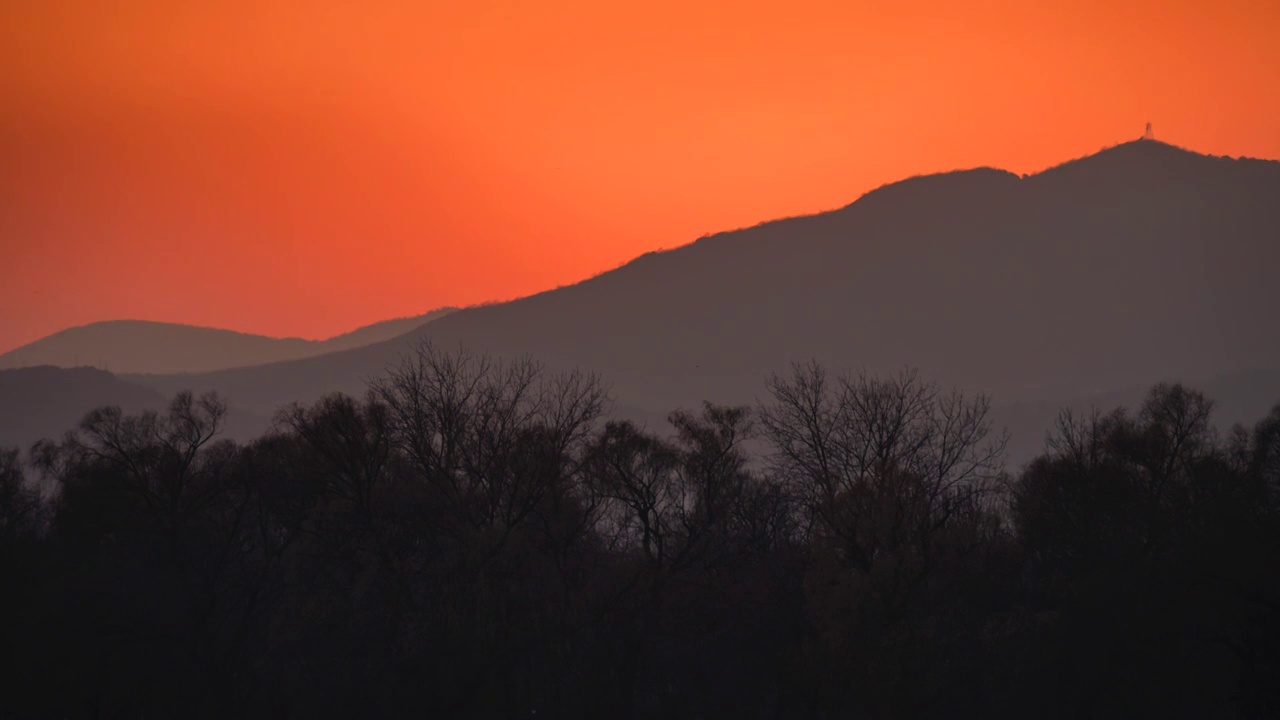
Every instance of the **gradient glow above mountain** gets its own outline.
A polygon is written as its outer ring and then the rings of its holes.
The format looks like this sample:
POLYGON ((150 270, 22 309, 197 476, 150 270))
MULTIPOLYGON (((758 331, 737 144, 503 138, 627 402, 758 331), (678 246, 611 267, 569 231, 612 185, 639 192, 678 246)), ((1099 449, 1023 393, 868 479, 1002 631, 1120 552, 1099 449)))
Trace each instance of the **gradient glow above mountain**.
POLYGON ((989 163, 1024 174, 1105 145, 1153 120, 1159 135, 1208 152, 1280 158, 1280 3, 1261 0, 1178 2, 1147 0, 849 2, 496 0, 465 2, 339 1, 170 2, 12 1, 0 5, 0 245, 21 270, 0 283, 0 352, 68 327, 109 318, 140 317, 278 336, 327 337, 372 318, 403 315, 422 308, 510 299, 575 281, 656 248, 670 247, 709 231, 838 206, 886 180, 989 163))

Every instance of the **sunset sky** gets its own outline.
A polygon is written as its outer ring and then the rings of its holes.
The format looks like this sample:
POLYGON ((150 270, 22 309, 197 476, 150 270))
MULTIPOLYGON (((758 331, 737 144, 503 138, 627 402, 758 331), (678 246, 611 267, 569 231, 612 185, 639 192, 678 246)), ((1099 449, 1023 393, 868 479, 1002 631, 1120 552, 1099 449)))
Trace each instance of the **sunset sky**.
POLYGON ((107 319, 136 318, 208 325, 271 335, 326 337, 380 319, 528 294, 589 277, 649 250, 686 244, 705 233, 842 206, 878 185, 917 174, 986 164, 1027 173, 1139 136, 1150 120, 1158 138, 1204 153, 1280 158, 1280 4, 1276 0, 1033 2, 738 0, 363 2, 0 0, 0 352, 72 325, 107 319))

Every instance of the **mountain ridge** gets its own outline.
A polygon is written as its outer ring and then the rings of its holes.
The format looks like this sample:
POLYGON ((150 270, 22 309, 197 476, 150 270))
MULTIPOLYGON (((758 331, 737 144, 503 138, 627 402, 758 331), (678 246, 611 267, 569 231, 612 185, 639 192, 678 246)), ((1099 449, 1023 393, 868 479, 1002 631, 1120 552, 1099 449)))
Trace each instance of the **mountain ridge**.
POLYGON ((233 404, 267 416, 285 402, 309 402, 333 390, 357 395, 421 341, 508 356, 529 355, 555 369, 577 367, 598 372, 612 386, 617 404, 649 417, 702 402, 750 403, 763 394, 766 375, 813 358, 834 369, 849 368, 880 374, 911 365, 945 387, 989 393, 1002 405, 1066 402, 1169 380, 1195 381, 1280 369, 1280 339, 1264 333, 1266 308, 1280 306, 1280 291, 1269 275, 1280 263, 1280 162, 1215 158, 1154 141, 1127 142, 1025 177, 990 167, 919 176, 876 188, 837 210, 785 218, 707 236, 677 248, 649 253, 585 281, 508 302, 463 309, 394 339, 305 359, 198 374, 123 377, 161 392, 218 390, 233 404))
MULTIPOLYGON (((662 331, 672 349, 633 371, 643 374, 689 373, 699 364, 680 348, 709 334, 733 334, 754 353, 775 339, 740 337, 762 324, 776 330, 796 322, 796 313, 775 310, 768 300, 786 294, 792 310, 810 302, 821 311, 829 310, 811 288, 810 276, 837 283, 829 268, 844 263, 860 275, 858 286, 898 297, 900 317, 891 325, 866 310, 868 297, 832 315, 832 320, 854 318, 893 341, 905 338, 904 325, 947 307, 920 302, 910 294, 938 287, 959 293, 965 281, 993 271, 1008 286, 973 310, 1003 313, 1031 325, 1037 308, 1064 315, 1064 304, 1035 291, 1046 282, 1068 290, 1047 271, 1072 270, 1074 281, 1089 273, 1088 262, 1107 258, 1106 243, 1095 243, 1085 261, 1077 257, 1081 241, 1100 229, 1142 235, 1133 245, 1133 256, 1092 271, 1112 283, 1146 263, 1151 237, 1182 234, 1188 247, 1199 241, 1185 234, 1185 215, 1186 182, 1165 172, 1168 159, 1200 169, 1220 160, 1152 140, 1124 143, 1023 178, 1002 170, 980 169, 921 176, 879 187, 836 211, 778 219, 746 228, 706 236, 679 248, 643 254, 629 263, 575 284, 504 303, 463 310, 406 336, 509 352, 520 352, 628 373, 616 360, 633 354, 637 346, 624 338, 662 331), (740 304, 726 303, 701 317, 701 327, 687 327, 697 307, 683 308, 670 291, 680 285, 686 300, 698 296, 696 284, 716 273, 736 276, 719 290, 750 301, 738 290, 747 285, 762 302, 755 302, 757 313, 739 313, 740 304), (1121 197, 1098 191, 1100 177, 1140 177, 1156 185, 1130 187, 1121 197), (1000 307, 1000 303, 1039 297, 1040 308, 1000 307), (1148 210, 1152 198, 1172 200, 1159 217, 1148 210), (610 289, 612 305, 593 296, 601 286, 610 289), (938 250, 961 247, 968 256, 944 256, 938 250), (559 321, 530 324, 529 312, 559 321), (1068 227, 1027 228, 1042 220, 1068 227), (1068 180, 1077 185, 1065 192, 1057 186, 1068 180), (613 314, 621 307, 630 314, 626 320, 613 314), (921 247, 934 251, 933 257, 919 255, 921 247), (570 315, 577 321, 570 331, 565 319, 570 315), (581 339, 601 340, 594 349, 581 339), (1036 229, 1036 244, 1026 242, 1036 229)), ((718 364, 719 375, 761 372, 809 354, 849 365, 847 348, 834 348, 839 322, 780 353, 763 362, 718 364)), ((380 371, 374 355, 393 356, 395 341, 318 362, 367 375, 380 371)), ((1241 163, 1262 162, 1269 185, 1261 190, 1270 199, 1280 186, 1280 162, 1229 160, 1224 167, 1238 169, 1241 163)), ((1189 188, 1194 195, 1207 188, 1215 202, 1225 195, 1216 172, 1189 188)), ((1133 378, 1118 377, 1082 389, 1097 393, 1133 378)), ((852 364, 878 369, 897 364, 886 359, 852 364)), ((1151 368, 1154 375, 1187 374, 1172 366, 1151 368)), ((994 391, 999 383, 960 383, 994 391)), ((906 352, 900 362, 911 364, 913 352, 906 352)), ((964 333, 954 332, 959 347, 964 333)))

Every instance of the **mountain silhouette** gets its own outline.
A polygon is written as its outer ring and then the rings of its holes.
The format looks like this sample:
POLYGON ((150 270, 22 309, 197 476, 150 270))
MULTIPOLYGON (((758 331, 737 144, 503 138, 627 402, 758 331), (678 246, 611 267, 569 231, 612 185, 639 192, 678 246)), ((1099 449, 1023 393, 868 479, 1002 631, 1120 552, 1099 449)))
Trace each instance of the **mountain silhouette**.
POLYGON ((204 372, 309 357, 384 341, 404 334, 452 312, 453 308, 444 308, 421 315, 378 322, 326 340, 315 341, 298 338, 274 338, 219 329, 178 324, 135 320, 105 321, 67 329, 0 355, 0 370, 47 365, 64 368, 90 366, 121 373, 171 373, 204 372))
POLYGON ((996 403, 1023 408, 1114 393, 1164 380, 1200 381, 1280 370, 1280 336, 1270 330, 1280 294, 1274 275, 1280 261, 1280 162, 1207 156, 1148 140, 1123 144, 1028 177, 989 168, 918 177, 880 187, 841 209, 708 236, 674 250, 649 253, 588 281, 511 302, 462 310, 392 340, 306 359, 195 375, 130 378, 167 394, 185 388, 222 391, 231 403, 264 415, 290 400, 308 401, 333 390, 357 393, 420 340, 506 355, 529 354, 555 368, 577 366, 602 373, 619 405, 647 417, 701 402, 749 403, 762 393, 765 374, 805 359, 882 374, 909 364, 942 385, 992 393, 996 403))

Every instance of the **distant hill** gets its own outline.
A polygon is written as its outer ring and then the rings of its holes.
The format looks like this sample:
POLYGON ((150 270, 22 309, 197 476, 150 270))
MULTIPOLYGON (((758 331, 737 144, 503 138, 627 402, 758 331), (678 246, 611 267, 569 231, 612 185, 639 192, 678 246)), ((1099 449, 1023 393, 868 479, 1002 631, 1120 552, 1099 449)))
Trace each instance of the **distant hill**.
MULTIPOLYGON (((123 380, 105 371, 84 367, 68 369, 43 366, 0 371, 0 449, 17 447, 25 451, 33 443, 42 439, 58 439, 66 432, 75 428, 89 410, 103 406, 118 406, 130 414, 152 411, 163 411, 168 405, 170 397, 151 388, 123 380)), ((246 441, 255 438, 269 429, 272 417, 231 406, 225 420, 223 437, 246 441)))
POLYGON ((24 448, 34 441, 44 438, 57 438, 74 427, 88 410, 101 405, 118 405, 129 413, 163 408, 166 399, 157 390, 124 381, 106 372, 91 368, 62 369, 49 366, 0 371, 0 448, 18 446, 24 448))
POLYGON ((452 312, 451 307, 422 315, 379 322, 326 340, 313 341, 296 338, 273 338, 225 330, 168 323, 132 320, 106 321, 68 329, 0 355, 0 370, 47 365, 66 368, 88 366, 119 373, 196 373, 310 357, 384 341, 406 333, 452 312))
MULTIPOLYGON (((1058 404, 1137 391, 1157 381, 1243 378, 1233 392, 1250 396, 1250 379, 1280 370, 1280 334, 1274 332, 1275 308, 1280 307, 1280 166, 1278 162, 1204 156, 1154 141, 1126 143, 1028 177, 988 168, 913 178, 874 190, 842 209, 710 236, 671 251, 652 253, 582 283, 507 303, 462 310, 392 340, 307 359, 192 376, 132 378, 167 393, 185 387, 219 390, 250 411, 267 414, 289 400, 311 400, 334 389, 357 394, 420 339, 507 355, 528 353, 554 367, 579 366, 598 371, 611 383, 619 407, 650 417, 701 401, 748 402, 763 394, 763 377, 793 361, 815 358, 831 366, 887 372, 908 364, 947 386, 992 392, 998 405, 1050 420, 1058 404)), ((1038 444, 1044 429, 1025 427, 1018 442, 1038 444)))

